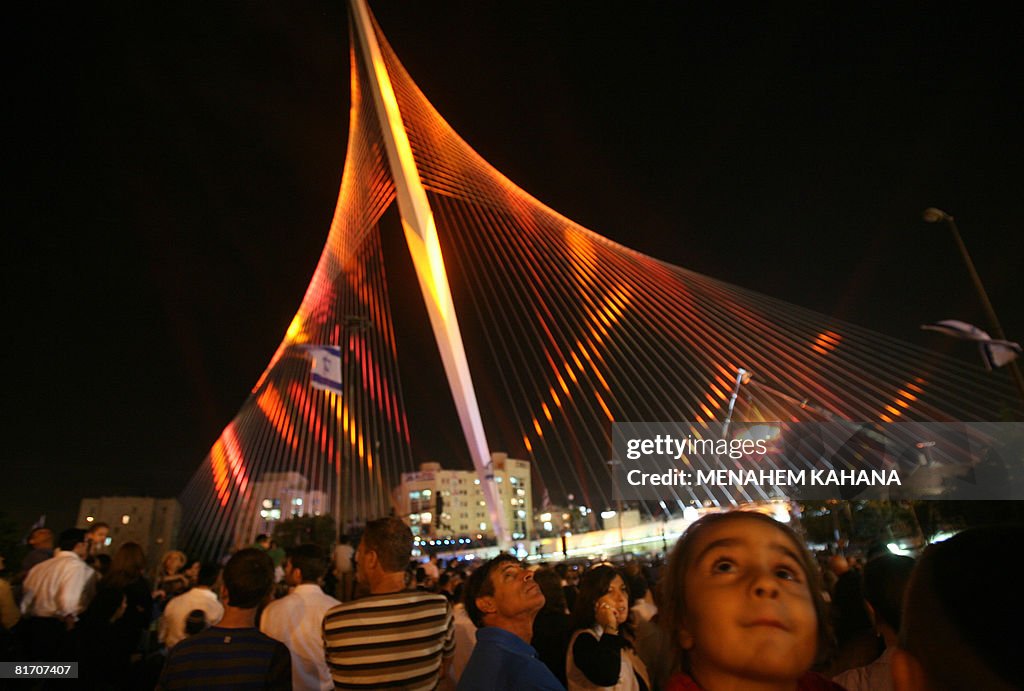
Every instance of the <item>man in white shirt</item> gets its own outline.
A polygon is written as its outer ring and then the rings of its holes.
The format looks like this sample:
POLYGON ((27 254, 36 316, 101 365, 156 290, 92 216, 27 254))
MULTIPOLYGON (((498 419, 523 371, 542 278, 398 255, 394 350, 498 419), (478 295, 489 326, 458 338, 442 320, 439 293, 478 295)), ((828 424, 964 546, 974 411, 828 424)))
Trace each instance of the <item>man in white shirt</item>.
POLYGON ((224 614, 224 608, 213 589, 221 570, 217 563, 201 562, 196 586, 185 592, 172 598, 166 606, 158 624, 158 640, 169 650, 186 637, 186 622, 191 612, 198 610, 203 612, 206 627, 219 623, 224 614))
POLYGON ((354 565, 353 560, 355 552, 347 535, 342 535, 339 539, 338 543, 334 550, 333 557, 334 571, 337 577, 336 597, 343 602, 353 599, 354 573, 354 565))
POLYGON ((32 660, 47 660, 52 661, 69 659, 71 639, 69 633, 95 593, 96 572, 83 561, 88 549, 84 529, 67 529, 60 534, 58 542, 59 549, 52 558, 38 564, 29 572, 24 581, 21 608, 28 633, 29 654, 32 660))
POLYGON ((455 652, 446 675, 441 684, 441 689, 455 689, 465 667, 468 662, 476 643, 476 634, 477 628, 470 618, 462 602, 457 602, 453 607, 454 629, 455 652))
POLYGON ((296 547, 289 551, 285 564, 285 582, 293 588, 290 594, 269 604, 263 612, 260 624, 260 631, 286 645, 291 653, 293 689, 325 690, 333 689, 333 682, 324 655, 322 632, 322 621, 327 610, 341 603, 321 590, 319 581, 327 568, 323 552, 317 545, 309 544, 296 547))

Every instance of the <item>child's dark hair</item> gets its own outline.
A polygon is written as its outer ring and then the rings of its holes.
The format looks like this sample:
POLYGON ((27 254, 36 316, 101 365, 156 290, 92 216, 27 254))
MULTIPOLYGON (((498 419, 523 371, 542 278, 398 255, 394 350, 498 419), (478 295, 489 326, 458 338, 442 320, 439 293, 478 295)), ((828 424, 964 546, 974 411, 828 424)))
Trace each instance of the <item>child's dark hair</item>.
POLYGON ((678 644, 678 633, 686 626, 686 605, 685 576, 695 557, 692 547, 698 537, 710 527, 737 520, 754 520, 777 529, 788 537, 796 547, 800 565, 806 578, 817 620, 817 657, 819 661, 828 653, 832 643, 827 607, 824 599, 820 572, 814 559, 807 549, 802 539, 787 525, 759 512, 737 510, 706 515, 689 526, 673 548, 659 586, 659 621, 678 656, 678 663, 684 671, 691 672, 688 657, 678 644))

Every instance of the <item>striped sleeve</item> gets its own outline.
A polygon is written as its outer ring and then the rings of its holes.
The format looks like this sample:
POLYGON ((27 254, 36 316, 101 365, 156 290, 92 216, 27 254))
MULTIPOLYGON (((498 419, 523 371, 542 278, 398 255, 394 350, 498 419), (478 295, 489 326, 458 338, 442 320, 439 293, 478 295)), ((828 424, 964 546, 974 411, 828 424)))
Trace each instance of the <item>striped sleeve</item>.
POLYGON ((443 650, 443 658, 447 659, 453 657, 455 652, 455 630, 454 615, 450 603, 448 603, 447 614, 448 623, 445 638, 443 650))

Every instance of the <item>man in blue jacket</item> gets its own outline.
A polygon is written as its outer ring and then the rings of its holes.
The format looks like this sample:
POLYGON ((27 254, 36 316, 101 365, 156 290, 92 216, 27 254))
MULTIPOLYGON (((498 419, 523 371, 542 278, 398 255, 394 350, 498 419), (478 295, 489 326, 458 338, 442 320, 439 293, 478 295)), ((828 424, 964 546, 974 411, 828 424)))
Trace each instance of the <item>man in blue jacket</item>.
POLYGON ((465 598, 467 613, 477 628, 477 643, 458 684, 458 691, 535 689, 539 690, 564 691, 564 687, 541 660, 530 644, 534 619, 545 603, 545 597, 533 579, 533 574, 511 555, 502 554, 479 567, 472 575, 466 585, 465 598))

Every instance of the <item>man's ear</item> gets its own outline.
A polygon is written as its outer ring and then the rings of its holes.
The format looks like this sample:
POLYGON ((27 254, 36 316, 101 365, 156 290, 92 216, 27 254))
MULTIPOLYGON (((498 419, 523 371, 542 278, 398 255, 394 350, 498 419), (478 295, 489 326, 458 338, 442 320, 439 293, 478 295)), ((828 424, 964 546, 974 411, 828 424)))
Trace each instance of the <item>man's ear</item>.
POLYGON ((924 670, 919 661, 912 654, 896 646, 891 659, 891 674, 895 691, 927 691, 929 687, 924 670))
POLYGON ((225 585, 221 583, 219 590, 220 599, 223 604, 227 605, 229 602, 228 590, 225 585))
POLYGON ((476 598, 475 602, 478 609, 485 614, 492 614, 497 612, 496 599, 492 596, 482 596, 476 598))

